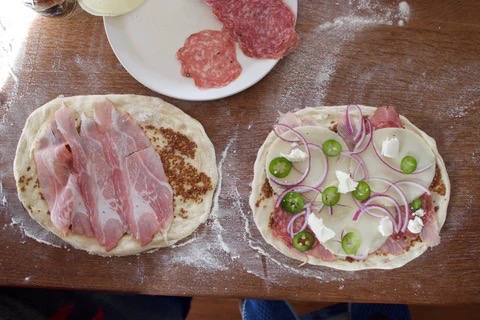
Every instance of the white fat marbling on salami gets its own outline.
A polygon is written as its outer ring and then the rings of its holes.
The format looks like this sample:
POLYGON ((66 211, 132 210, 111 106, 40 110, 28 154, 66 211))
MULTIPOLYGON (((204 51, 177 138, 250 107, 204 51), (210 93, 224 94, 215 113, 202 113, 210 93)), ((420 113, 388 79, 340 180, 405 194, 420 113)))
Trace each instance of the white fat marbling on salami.
MULTIPOLYGON (((331 139, 339 142, 344 150, 348 149, 342 138, 336 133, 328 129, 317 126, 304 126, 295 128, 308 142, 320 146, 319 150, 310 149, 311 159, 311 166, 310 171, 302 185, 314 186, 325 170, 323 157, 326 157, 321 149, 324 142, 331 139)), ((270 148, 266 159, 267 177, 270 179, 274 178, 288 183, 292 183, 299 180, 306 169, 308 164, 308 160, 300 162, 295 162, 294 167, 286 178, 275 178, 268 169, 269 165, 272 160, 285 154, 289 154, 292 149, 292 143, 283 140, 277 137, 270 148)), ((328 174, 320 188, 324 188, 333 185, 337 185, 338 183, 334 170, 348 171, 349 159, 345 156, 340 159, 337 155, 336 157, 327 157, 328 165, 328 174)), ((285 188, 271 181, 271 186, 276 193, 281 193, 285 188)), ((284 132, 281 137, 292 139, 299 139, 291 132, 284 132)), ((301 143, 297 143, 300 150, 305 151, 304 147, 301 143)))
POLYGON ((342 194, 338 204, 333 207, 333 213, 331 216, 328 208, 324 208, 320 213, 314 213, 319 217, 323 219, 324 225, 335 232, 335 237, 323 244, 325 248, 338 256, 349 256, 342 248, 342 236, 352 231, 358 233, 361 239, 361 244, 356 255, 361 255, 374 252, 383 245, 388 237, 383 236, 377 230, 380 223, 380 219, 371 216, 365 213, 360 216, 357 221, 353 221, 353 217, 358 208, 351 194, 342 194))
MULTIPOLYGON (((382 156, 383 160, 393 167, 400 170, 400 163, 405 156, 413 156, 417 161, 417 171, 430 165, 430 168, 420 173, 416 173, 408 174, 397 172, 391 169, 380 160, 375 153, 371 144, 367 150, 360 155, 366 166, 369 173, 370 177, 377 177, 387 179, 393 182, 406 181, 412 181, 420 184, 428 189, 432 181, 435 174, 435 155, 430 145, 418 134, 412 131, 401 128, 382 128, 374 131, 373 142, 380 155, 383 141, 388 138, 393 139, 395 136, 399 141, 399 152, 397 158, 390 158, 382 156)), ((398 186, 404 193, 408 202, 410 202, 424 193, 424 190, 414 186, 406 184, 399 184, 398 186)), ((374 182, 372 180, 369 184, 373 191, 383 191, 389 186, 382 182, 374 182)), ((396 190, 391 189, 387 193, 393 197, 401 204, 402 202, 401 198, 396 190)), ((357 164, 352 161, 351 168, 357 164)))
POLYGON ((129 12, 134 10, 144 3, 146 0, 79 0, 79 4, 84 10, 93 15, 100 16, 115 16, 122 15, 129 12))

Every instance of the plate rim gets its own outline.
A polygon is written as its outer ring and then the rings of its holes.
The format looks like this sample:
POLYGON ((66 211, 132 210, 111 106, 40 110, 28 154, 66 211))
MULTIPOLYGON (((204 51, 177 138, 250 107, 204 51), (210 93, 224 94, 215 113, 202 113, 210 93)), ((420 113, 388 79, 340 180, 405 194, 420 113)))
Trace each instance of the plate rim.
MULTIPOLYGON (((212 101, 230 97, 248 89, 255 85, 267 76, 281 59, 263 59, 271 62, 271 65, 266 67, 263 73, 258 75, 258 78, 253 81, 246 82, 247 84, 237 87, 231 91, 217 91, 217 94, 212 94, 204 96, 196 97, 174 94, 167 92, 158 88, 153 88, 153 86, 140 78, 135 70, 132 70, 130 65, 123 60, 120 55, 112 41, 113 34, 109 34, 109 21, 123 16, 112 17, 110 16, 104 16, 103 19, 104 30, 111 49, 122 66, 134 79, 144 86, 153 91, 160 94, 171 98, 188 101, 212 101)), ((291 7, 297 19, 298 17, 298 0, 291 0, 293 3, 293 8, 291 7)), ((192 86, 200 90, 207 91, 211 89, 203 89, 196 87, 192 80, 192 86)), ((142 5, 146 3, 152 0, 146 0, 142 5)), ((221 88, 211 88, 214 89, 223 89, 221 88)), ((282 0, 285 2, 289 0, 282 0)), ((238 46, 237 42, 234 43, 238 46)))

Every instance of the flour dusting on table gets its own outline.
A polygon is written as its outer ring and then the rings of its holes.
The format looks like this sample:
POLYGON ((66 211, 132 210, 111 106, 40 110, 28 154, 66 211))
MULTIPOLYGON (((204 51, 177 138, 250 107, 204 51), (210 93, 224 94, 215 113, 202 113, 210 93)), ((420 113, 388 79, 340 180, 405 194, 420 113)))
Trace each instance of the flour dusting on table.
POLYGON ((325 104, 329 94, 329 90, 345 51, 355 40, 357 36, 379 27, 398 28, 398 22, 403 20, 402 25, 409 20, 413 11, 405 0, 401 7, 398 3, 386 4, 379 0, 340 1, 338 6, 328 6, 320 11, 316 3, 308 2, 303 2, 305 9, 303 13, 305 20, 315 22, 315 24, 302 25, 302 20, 297 21, 301 42, 299 49, 283 59, 292 63, 286 65, 281 74, 277 74, 279 89, 267 94, 273 104, 278 106, 283 111, 290 110, 294 107, 317 106, 325 104), (309 91, 308 97, 302 94, 307 87, 309 91), (295 64, 295 61, 305 61, 310 63, 295 64), (291 106, 294 100, 298 105, 291 106), (333 16, 333 18, 321 18, 326 16, 333 16), (405 4, 409 9, 405 10, 405 4))

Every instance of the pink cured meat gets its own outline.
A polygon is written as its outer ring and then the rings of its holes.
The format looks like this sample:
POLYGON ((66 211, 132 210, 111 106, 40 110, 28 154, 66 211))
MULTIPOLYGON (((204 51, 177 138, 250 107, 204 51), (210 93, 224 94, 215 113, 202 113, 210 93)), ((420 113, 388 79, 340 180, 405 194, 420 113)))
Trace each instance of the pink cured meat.
POLYGON ((399 115, 396 111, 394 107, 379 107, 375 112, 371 119, 371 122, 374 128, 374 129, 389 128, 403 128, 403 123, 402 123, 399 115))
POLYGON ((407 248, 407 242, 406 237, 402 237, 399 239, 394 239, 391 237, 386 240, 386 242, 375 252, 378 254, 390 254, 396 256, 397 256, 404 253, 407 248))
POLYGON ((94 234, 84 202, 79 190, 78 182, 75 176, 71 174, 73 167, 73 158, 65 140, 57 127, 57 122, 53 120, 46 132, 39 140, 36 145, 34 157, 35 159, 41 192, 47 203, 50 213, 50 217, 53 224, 61 233, 66 234, 71 226, 74 233, 83 234, 92 238, 94 234))
POLYGON ((82 120, 81 129, 79 134, 75 125, 75 114, 67 106, 62 106, 55 114, 55 118, 58 124, 59 129, 72 150, 73 158, 73 165, 86 206, 90 215, 90 219, 97 241, 109 251, 117 245, 119 240, 124 234, 126 230, 126 225, 122 215, 121 205, 115 192, 112 179, 112 170, 105 158, 103 151, 102 145, 98 138, 100 134, 96 123, 91 119, 84 117, 82 120))
MULTIPOLYGON (((299 44, 299 39, 298 35, 295 31, 295 24, 296 18, 294 12, 281 0, 246 0, 240 5, 233 7, 229 17, 232 22, 233 34, 245 55, 255 58, 280 59, 282 58, 297 48, 299 44)), ((226 26, 227 29, 231 28, 226 26)))
POLYGON ((158 231, 165 232, 169 227, 173 219, 173 191, 167 180, 160 157, 153 149, 143 131, 138 125, 128 114, 118 112, 110 100, 106 99, 102 102, 94 105, 95 120, 105 132, 100 136, 108 164, 113 168, 113 182, 118 195, 128 224, 129 230, 143 246, 151 242, 154 236, 158 231))
POLYGON ((243 0, 204 0, 204 2, 212 8, 214 14, 217 18, 230 33, 234 26, 230 16, 231 12, 238 6, 242 5, 243 0))
POLYGON ((424 225, 420 234, 420 237, 424 243, 431 247, 438 245, 440 242, 439 227, 436 220, 435 215, 436 214, 433 207, 432 200, 431 196, 425 193, 420 198, 422 202, 422 207, 425 212, 425 216, 422 218, 424 225))
POLYGON ((181 72, 183 76, 190 77, 194 80, 196 86, 200 88, 215 88, 224 87, 236 79, 240 75, 242 68, 237 59, 235 44, 226 31, 204 30, 191 35, 187 38, 183 47, 179 49, 176 56, 182 65, 181 72))
MULTIPOLYGON (((287 226, 292 216, 291 214, 287 213, 283 210, 279 209, 275 209, 271 217, 273 220, 271 227, 273 236, 279 238, 290 248, 294 249, 290 235, 287 230, 287 226)), ((315 242, 311 250, 303 253, 307 256, 311 256, 320 259, 324 261, 335 261, 335 256, 329 251, 316 239, 315 242)), ((305 221, 305 217, 300 217, 295 220, 293 227, 294 227, 294 231, 300 230, 305 221)), ((306 229, 311 232, 308 228, 306 229)))

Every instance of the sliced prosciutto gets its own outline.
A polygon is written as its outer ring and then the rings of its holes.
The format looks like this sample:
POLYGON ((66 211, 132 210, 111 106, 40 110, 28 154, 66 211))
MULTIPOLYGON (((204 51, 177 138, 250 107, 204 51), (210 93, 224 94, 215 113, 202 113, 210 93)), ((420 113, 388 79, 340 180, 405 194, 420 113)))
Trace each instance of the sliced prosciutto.
POLYGON ((65 140, 57 127, 57 123, 54 119, 50 125, 45 134, 37 143, 35 150, 35 159, 41 192, 47 203, 50 213, 50 217, 53 224, 62 233, 66 234, 71 226, 75 233, 93 237, 94 234, 84 202, 81 196, 77 179, 70 174, 73 169, 73 159, 72 154, 65 140))
POLYGON ((117 193, 131 234, 143 245, 150 243, 157 232, 166 233, 173 219, 173 192, 167 180, 160 157, 154 150, 140 127, 128 114, 118 112, 110 100, 106 99, 102 102, 94 105, 95 119, 102 131, 100 138, 108 164, 112 169, 113 184, 117 193))
POLYGON ((420 234, 420 237, 424 243, 431 247, 438 245, 440 242, 439 227, 435 218, 435 212, 433 207, 431 195, 425 194, 420 197, 422 203, 422 207, 425 212, 425 216, 422 218, 424 226, 420 234))
POLYGON ((83 116, 79 135, 75 122, 75 113, 66 106, 62 106, 55 114, 55 118, 58 124, 59 130, 62 134, 69 145, 73 155, 73 167, 77 175, 81 193, 85 201, 86 207, 90 215, 90 219, 97 241, 109 251, 114 248, 127 229, 126 224, 122 216, 122 212, 121 204, 115 191, 112 178, 112 168, 107 162, 104 154, 102 145, 99 139, 100 132, 96 124, 92 119, 83 116))
POLYGON ((388 128, 402 128, 403 126, 399 115, 394 107, 379 107, 375 112, 371 119, 372 124, 375 129, 388 128))
POLYGON ((226 31, 204 30, 191 35, 187 38, 183 47, 179 49, 176 56, 182 65, 181 72, 183 76, 192 78, 198 88, 217 88, 225 86, 237 79, 243 69, 237 59, 235 44, 226 31))
MULTIPOLYGON (((270 218, 270 226, 272 230, 272 235, 280 239, 284 242, 286 246, 290 248, 294 248, 292 242, 292 238, 287 229, 289 222, 292 217, 292 214, 290 214, 281 209, 275 209, 270 218)), ((320 259, 324 261, 335 261, 335 256, 329 251, 317 240, 316 240, 314 244, 310 250, 305 253, 307 257, 310 256, 320 259)), ((301 229, 305 222, 305 217, 303 216, 295 220, 293 224, 293 229, 294 233, 301 229)), ((308 227, 307 230, 312 231, 308 227)))

